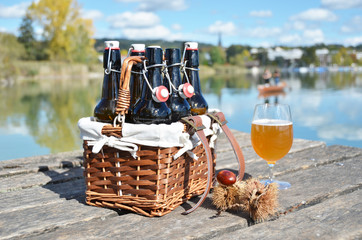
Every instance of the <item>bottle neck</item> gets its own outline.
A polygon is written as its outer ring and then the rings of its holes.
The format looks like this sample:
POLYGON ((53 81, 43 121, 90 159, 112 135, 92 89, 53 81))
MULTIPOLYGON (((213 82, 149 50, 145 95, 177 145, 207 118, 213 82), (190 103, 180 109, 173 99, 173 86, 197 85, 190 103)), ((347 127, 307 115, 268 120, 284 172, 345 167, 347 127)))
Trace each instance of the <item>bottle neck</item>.
POLYGON ((111 48, 111 50, 108 48, 107 47, 104 51, 103 58, 103 68, 106 69, 108 68, 108 57, 111 65, 112 70, 113 69, 119 71, 121 67, 121 58, 120 51, 118 48, 114 49, 111 48), (110 57, 109 55, 110 53, 110 57))
POLYGON ((172 83, 175 87, 177 90, 178 88, 182 83, 181 74, 179 66, 174 66, 176 67, 169 67, 168 70, 169 75, 171 79, 172 83))
MULTIPOLYGON (((132 68, 132 71, 140 71, 142 69, 143 63, 136 63, 138 64, 134 64, 132 68)), ((145 56, 145 52, 143 51, 131 51, 130 56, 145 56)))
MULTIPOLYGON (((198 69, 199 65, 199 53, 197 49, 192 49, 188 50, 188 48, 185 53, 185 58, 186 66, 187 68, 191 68, 198 69)), ((197 94, 201 93, 201 88, 199 76, 199 72, 197 70, 187 69, 186 68, 186 73, 189 79, 190 83, 194 88, 195 94, 197 94)), ((184 79, 183 83, 188 82, 186 81, 188 80, 184 79)))
POLYGON ((196 49, 192 49, 188 50, 188 48, 185 52, 185 59, 184 59, 186 62, 186 67, 197 68, 199 67, 199 51, 196 49))
POLYGON ((120 74, 112 71, 110 74, 108 74, 104 73, 103 85, 102 90, 102 99, 114 100, 117 99, 118 95, 119 84, 120 74))
MULTIPOLYGON (((152 89, 153 89, 161 85, 163 80, 160 67, 154 67, 156 68, 152 68, 148 69, 148 74, 147 78, 150 85, 152 89)), ((142 98, 146 100, 152 100, 152 92, 148 85, 146 81, 143 81, 142 92, 142 98)))
MULTIPOLYGON (((190 83, 194 88, 195 95, 201 93, 201 87, 199 75, 198 71, 188 69, 187 68, 186 73, 189 79, 190 83)), ((185 78, 183 82, 186 83, 187 81, 185 78)))

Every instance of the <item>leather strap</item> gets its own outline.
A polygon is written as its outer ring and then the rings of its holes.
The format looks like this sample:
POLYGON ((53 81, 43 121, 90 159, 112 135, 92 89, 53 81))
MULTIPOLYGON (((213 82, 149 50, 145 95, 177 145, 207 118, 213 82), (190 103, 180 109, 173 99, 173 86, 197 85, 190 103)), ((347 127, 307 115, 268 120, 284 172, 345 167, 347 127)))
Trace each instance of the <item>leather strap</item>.
POLYGON ((201 206, 204 201, 206 198, 211 188, 213 175, 213 163, 211 150, 209 146, 209 144, 203 131, 205 128, 202 124, 202 119, 198 116, 193 116, 189 117, 186 117, 182 119, 182 120, 190 125, 196 132, 205 150, 207 159, 208 176, 207 177, 207 185, 205 190, 199 201, 190 209, 181 214, 186 215, 194 211, 200 206, 201 206))
MULTIPOLYGON (((203 131, 205 128, 202 124, 202 119, 198 116, 192 116, 181 119, 190 125, 195 131, 204 147, 206 153, 208 169, 207 185, 205 190, 199 201, 190 209, 182 213, 184 215, 191 213, 197 209, 205 200, 211 188, 213 175, 213 161, 210 147, 205 135, 203 131)), ((213 121, 218 123, 221 127, 227 137, 233 148, 233 150, 237 158, 239 166, 238 175, 238 179, 242 181, 245 171, 245 162, 243 154, 241 149, 234 136, 226 124, 227 122, 223 113, 221 112, 215 112, 213 113, 209 113, 207 114, 213 121)))
POLYGON ((226 124, 227 122, 223 113, 221 112, 214 112, 210 113, 206 113, 209 117, 220 125, 223 131, 231 144, 233 148, 233 150, 237 158, 239 166, 238 175, 238 179, 241 181, 243 178, 245 171, 245 160, 241 149, 234 136, 226 124))

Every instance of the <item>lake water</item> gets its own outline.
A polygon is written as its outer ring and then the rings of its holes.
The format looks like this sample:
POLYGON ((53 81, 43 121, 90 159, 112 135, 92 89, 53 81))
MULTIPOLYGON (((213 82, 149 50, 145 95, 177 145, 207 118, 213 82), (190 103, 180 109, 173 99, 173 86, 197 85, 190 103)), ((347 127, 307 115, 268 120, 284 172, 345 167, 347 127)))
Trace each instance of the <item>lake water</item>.
MULTIPOLYGON (((81 117, 90 116, 100 96, 102 79, 85 80, 75 79, 69 81, 45 81, 41 84, 36 82, 30 84, 5 88, 0 88, 0 160, 11 159, 81 149, 82 143, 79 137, 77 122, 81 117)), ((330 145, 338 144, 358 147, 362 147, 362 73, 350 72, 322 73, 324 74, 314 73, 300 74, 283 72, 282 79, 288 83, 288 87, 283 94, 268 97, 268 101, 290 104, 292 112, 294 125, 294 137, 306 139, 323 141, 330 145)), ((246 74, 235 76, 219 76, 202 78, 202 87, 205 97, 209 104, 210 108, 218 108, 224 112, 231 128, 250 133, 250 126, 254 106, 258 103, 263 103, 266 99, 258 94, 256 87, 260 79, 259 75, 246 74)))

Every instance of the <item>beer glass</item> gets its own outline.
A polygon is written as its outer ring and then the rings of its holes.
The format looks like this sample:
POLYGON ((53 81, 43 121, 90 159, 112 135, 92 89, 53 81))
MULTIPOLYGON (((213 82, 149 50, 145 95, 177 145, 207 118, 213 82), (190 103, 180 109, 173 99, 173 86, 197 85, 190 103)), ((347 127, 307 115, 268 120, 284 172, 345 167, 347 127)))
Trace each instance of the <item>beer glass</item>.
POLYGON ((273 174, 273 168, 276 162, 285 156, 289 151, 293 142, 293 126, 290 108, 289 105, 283 104, 259 104, 255 106, 251 129, 251 139, 252 145, 255 151, 262 159, 266 160, 269 166, 269 179, 261 181, 266 185, 273 182, 277 183, 279 185, 279 189, 286 189, 290 187, 290 183, 275 180, 273 174))

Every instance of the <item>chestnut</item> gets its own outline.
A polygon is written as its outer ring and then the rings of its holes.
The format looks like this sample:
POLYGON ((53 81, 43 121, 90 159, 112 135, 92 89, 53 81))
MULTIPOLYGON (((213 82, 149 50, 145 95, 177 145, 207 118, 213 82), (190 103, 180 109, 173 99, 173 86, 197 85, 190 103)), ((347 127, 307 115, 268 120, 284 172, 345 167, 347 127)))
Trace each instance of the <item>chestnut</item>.
POLYGON ((217 175, 217 181, 221 184, 228 186, 234 184, 236 181, 236 175, 232 172, 228 170, 221 170, 217 175))

